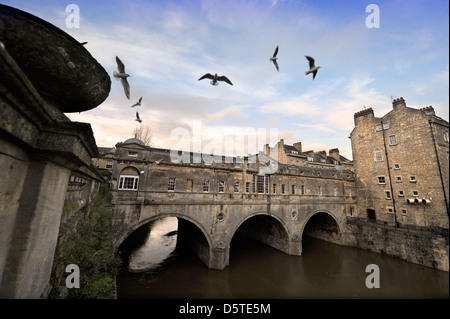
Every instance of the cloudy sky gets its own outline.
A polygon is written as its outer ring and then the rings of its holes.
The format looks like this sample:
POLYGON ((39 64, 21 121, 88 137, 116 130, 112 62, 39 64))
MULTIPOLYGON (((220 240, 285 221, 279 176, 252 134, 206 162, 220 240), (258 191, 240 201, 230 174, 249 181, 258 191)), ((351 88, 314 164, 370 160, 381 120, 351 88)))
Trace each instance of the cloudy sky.
POLYGON ((71 120, 91 123, 98 146, 110 147, 131 137, 136 126, 148 126, 153 134, 151 145, 155 147, 177 148, 190 146, 191 150, 236 155, 239 140, 257 144, 259 149, 266 143, 273 144, 282 137, 287 145, 302 141, 304 150, 320 151, 338 147, 342 155, 352 158, 349 135, 353 127, 353 114, 367 107, 373 107, 376 116, 382 116, 391 110, 391 98, 404 97, 408 106, 415 108, 433 105, 438 116, 449 120, 449 0, 397 1, 372 0, 368 1, 251 0, 121 1, 72 1, 80 10, 80 28, 69 28, 65 21, 72 12, 65 12, 68 2, 47 0, 15 0, 2 2, 41 17, 60 28, 81 42, 88 41, 86 48, 111 76, 112 85, 108 98, 96 108, 82 113, 66 113, 71 120), (131 99, 126 99, 121 84, 112 77, 116 55, 120 57, 130 75, 131 99), (208 80, 197 81, 205 73, 225 75, 234 83, 233 87, 223 82, 213 87, 208 80), (366 19, 374 12, 366 12, 366 7, 373 3, 379 7, 379 28, 367 28, 366 19), (311 55, 321 67, 315 79, 305 75, 308 65, 305 55, 311 55), (268 61, 278 44, 280 72, 268 61), (143 104, 135 108, 129 107, 143 96, 143 104), (144 123, 134 122, 136 109, 144 123))

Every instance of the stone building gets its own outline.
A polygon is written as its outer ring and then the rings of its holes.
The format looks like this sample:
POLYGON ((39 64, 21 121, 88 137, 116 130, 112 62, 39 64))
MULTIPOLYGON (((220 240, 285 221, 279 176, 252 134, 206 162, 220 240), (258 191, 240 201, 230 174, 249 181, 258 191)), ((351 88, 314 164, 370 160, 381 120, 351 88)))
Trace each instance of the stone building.
POLYGON ((317 152, 311 150, 307 151, 303 151, 301 142, 294 143, 293 145, 288 145, 284 143, 284 139, 280 139, 273 148, 270 148, 268 144, 265 145, 264 154, 278 159, 278 163, 302 166, 330 168, 337 167, 354 170, 352 161, 339 154, 339 149, 337 148, 330 149, 328 155, 325 150, 317 152), (275 155, 270 152, 275 152, 275 155))
MULTIPOLYGON (((193 192, 204 193, 253 194, 329 196, 347 196, 351 199, 355 193, 353 183, 334 180, 336 176, 344 174, 353 177, 353 172, 345 169, 336 169, 333 163, 326 166, 298 166, 287 164, 277 163, 276 169, 267 174, 270 163, 266 155, 262 153, 242 158, 236 157, 214 156, 212 161, 209 154, 191 153, 185 154, 185 161, 180 163, 173 160, 175 153, 181 156, 181 152, 147 146, 140 140, 136 138, 130 138, 124 142, 116 144, 111 171, 111 189, 116 190, 123 190, 144 191, 149 190, 193 192)), ((354 207, 347 212, 353 212, 354 207)))
POLYGON ((404 99, 400 98, 393 101, 393 110, 381 117, 375 117, 372 108, 365 109, 354 114, 354 122, 355 126, 351 134, 351 139, 356 180, 357 204, 356 216, 370 221, 385 223, 392 225, 408 225, 449 228, 448 214, 449 176, 449 123, 436 115, 432 106, 419 109, 407 107, 404 99))

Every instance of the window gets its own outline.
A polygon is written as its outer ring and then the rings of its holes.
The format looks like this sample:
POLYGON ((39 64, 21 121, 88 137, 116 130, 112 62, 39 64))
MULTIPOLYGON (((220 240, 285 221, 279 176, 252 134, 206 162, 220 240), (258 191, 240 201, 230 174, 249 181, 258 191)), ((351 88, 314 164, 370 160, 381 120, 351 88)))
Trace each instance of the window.
POLYGON ((378 179, 378 183, 381 184, 385 184, 386 183, 385 178, 384 176, 379 176, 378 179))
POLYGON ((254 173, 253 178, 252 189, 252 193, 256 193, 256 176, 254 173))
POLYGON ((303 185, 301 185, 301 194, 304 195, 305 193, 305 186, 303 185))
POLYGON ((396 136, 395 135, 391 135, 390 137, 389 135, 389 145, 397 145, 396 138, 396 136))
POLYGON ((250 191, 250 182, 246 182, 246 187, 245 192, 248 194, 250 191))
POLYGON ((413 183, 417 182, 416 177, 414 176, 410 176, 410 182, 413 183))
POLYGON ((176 179, 172 177, 169 178, 168 187, 168 191, 174 191, 175 189, 175 183, 176 179))
POLYGON ((337 196, 337 189, 338 188, 334 187, 334 196, 337 196))
POLYGON ((272 193, 275 194, 276 194, 276 184, 273 184, 272 193))
POLYGON ((106 169, 110 169, 113 168, 113 161, 111 160, 106 160, 106 164, 105 167, 106 169))
POLYGON ((260 194, 264 194, 264 175, 258 175, 257 178, 257 192, 260 194))
POLYGON ((271 176, 265 176, 265 191, 266 193, 270 193, 269 184, 270 186, 269 181, 269 177, 271 176))
POLYGON ((449 132, 447 131, 445 131, 443 135, 444 135, 444 140, 445 142, 449 142, 449 132))
POLYGON ((234 191, 235 193, 239 193, 240 191, 240 185, 239 181, 236 181, 234 184, 234 191))
POLYGON ((318 195, 321 196, 322 194, 322 186, 319 186, 319 188, 318 195))
POLYGON ((396 178, 396 182, 399 183, 403 182, 402 181, 402 177, 401 176, 397 176, 396 178))
POLYGON ((219 193, 224 193, 225 189, 225 181, 219 181, 218 185, 218 189, 219 193))
POLYGON ((404 191, 402 190, 400 190, 398 195, 399 197, 403 197, 404 195, 404 191))
POLYGON ((374 151, 374 161, 378 162, 381 161, 382 161, 382 154, 381 150, 378 150, 378 149, 374 151))
POLYGON ((132 151, 128 151, 128 156, 133 157, 137 157, 138 156, 138 152, 132 151))
POLYGON ((391 192, 389 191, 385 191, 386 195, 386 199, 391 199, 391 192))
POLYGON ((352 189, 349 189, 349 195, 347 196, 352 197, 352 189))
POLYGON ((376 131, 380 131, 384 129, 385 130, 389 129, 389 123, 385 123, 383 124, 378 124, 376 127, 376 131))
POLYGON ((203 192, 208 193, 209 191, 210 184, 209 180, 205 180, 203 183, 203 192))
POLYGON ((350 207, 350 216, 353 216, 354 210, 354 208, 352 207, 350 207))
POLYGON ((291 194, 294 195, 295 193, 295 185, 291 185, 291 194))
POLYGON ((387 209, 388 214, 389 213, 393 213, 393 208, 389 207, 387 209))
POLYGON ((281 187, 281 193, 284 194, 285 194, 285 184, 282 184, 281 187))
POLYGON ((394 169, 400 169, 400 165, 398 164, 394 164, 394 169))
POLYGON ((413 191, 413 196, 418 197, 419 196, 418 191, 413 191))
POLYGON ((406 209, 401 209, 401 211, 402 215, 406 215, 406 209))
POLYGON ((314 160, 313 157, 308 156, 307 158, 307 162, 308 161, 312 162, 314 160))
POLYGON ((121 175, 119 179, 119 184, 118 189, 121 190, 137 190, 138 188, 139 180, 139 176, 125 175, 121 175))

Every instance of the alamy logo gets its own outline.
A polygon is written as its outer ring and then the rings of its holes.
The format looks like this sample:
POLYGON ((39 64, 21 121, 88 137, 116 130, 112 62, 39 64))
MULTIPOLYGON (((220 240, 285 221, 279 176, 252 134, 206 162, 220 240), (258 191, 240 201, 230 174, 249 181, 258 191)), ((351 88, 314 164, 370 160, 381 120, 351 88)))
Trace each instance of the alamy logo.
POLYGON ((72 273, 66 277, 66 287, 70 289, 73 288, 80 288, 80 272, 79 267, 75 264, 68 264, 65 270, 66 274, 68 272, 72 273))
POLYGON ((80 28, 80 10, 78 5, 74 4, 69 4, 68 6, 67 4, 65 11, 66 13, 70 13, 66 18, 65 23, 67 28, 80 28))
POLYGON ((365 272, 370 273, 366 278, 366 282, 365 280, 366 287, 370 289, 375 288, 380 288, 380 270, 378 265, 374 264, 370 264, 366 266, 365 272))
POLYGON ((373 28, 380 28, 380 11, 378 5, 374 4, 368 4, 366 8, 366 12, 370 12, 370 13, 366 18, 366 22, 365 20, 366 27, 370 29, 373 28))

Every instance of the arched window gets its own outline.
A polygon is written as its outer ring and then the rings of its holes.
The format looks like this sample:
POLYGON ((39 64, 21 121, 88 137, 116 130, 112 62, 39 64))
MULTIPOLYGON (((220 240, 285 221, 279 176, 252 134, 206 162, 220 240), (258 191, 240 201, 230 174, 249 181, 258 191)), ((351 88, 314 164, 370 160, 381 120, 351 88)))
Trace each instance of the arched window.
POLYGON ((381 150, 377 149, 374 152, 374 161, 378 162, 383 160, 382 155, 382 154, 381 150))
POLYGON ((139 182, 139 171, 135 168, 131 167, 127 167, 122 170, 122 171, 119 178, 118 190, 138 190, 139 182))

